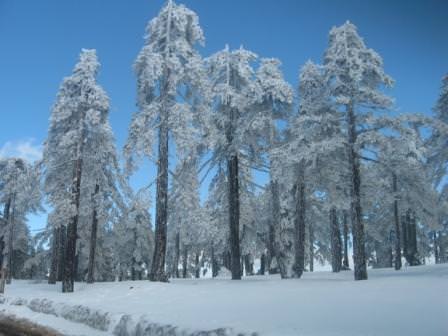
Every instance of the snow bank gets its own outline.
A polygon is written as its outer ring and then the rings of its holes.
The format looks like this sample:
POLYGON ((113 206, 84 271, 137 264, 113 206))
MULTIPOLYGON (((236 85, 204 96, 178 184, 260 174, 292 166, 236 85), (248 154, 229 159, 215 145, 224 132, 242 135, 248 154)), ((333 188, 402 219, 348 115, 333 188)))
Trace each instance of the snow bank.
POLYGON ((20 297, 6 299, 0 296, 0 304, 6 304, 12 306, 25 306, 34 312, 55 316, 73 322, 77 322, 101 331, 108 331, 116 336, 153 336, 151 335, 163 336, 257 336, 257 333, 246 334, 242 333, 237 333, 229 328, 220 328, 215 330, 205 331, 191 331, 170 325, 163 325, 153 322, 146 316, 141 316, 136 322, 131 315, 113 316, 109 313, 99 311, 80 305, 72 306, 62 303, 54 302, 47 299, 40 299, 36 298, 29 301, 20 297))
POLYGON ((351 271, 336 274, 329 272, 305 273, 302 279, 281 280, 276 276, 256 276, 244 278, 241 282, 227 279, 202 279, 174 280, 170 283, 154 283, 147 281, 100 283, 89 285, 82 283, 75 283, 75 294, 60 293, 60 286, 16 281, 6 288, 7 307, 27 307, 97 327, 117 336, 164 335, 186 336, 201 335, 251 335, 254 331, 264 336, 417 336, 425 335, 438 336, 448 336, 448 265, 433 265, 406 268, 400 271, 390 269, 369 270, 369 280, 355 282, 351 271), (11 301, 22 306, 11 306, 11 301))
POLYGON ((41 299, 37 298, 29 300, 19 297, 14 297, 16 298, 3 299, 0 303, 15 306, 27 306, 31 311, 63 318, 69 321, 81 323, 96 329, 104 331, 109 330, 111 323, 111 314, 80 305, 72 306, 66 304, 45 299, 41 299))

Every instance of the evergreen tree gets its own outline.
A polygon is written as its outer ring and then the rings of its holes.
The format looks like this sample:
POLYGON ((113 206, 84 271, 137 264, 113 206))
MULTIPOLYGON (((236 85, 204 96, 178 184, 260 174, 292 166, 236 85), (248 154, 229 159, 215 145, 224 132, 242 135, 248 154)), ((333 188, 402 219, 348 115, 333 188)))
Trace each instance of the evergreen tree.
POLYGON ((51 113, 49 132, 44 152, 45 174, 45 188, 49 202, 53 209, 50 223, 59 227, 66 227, 66 237, 62 292, 73 292, 76 271, 75 263, 81 200, 81 182, 83 165, 93 158, 86 157, 86 145, 89 135, 91 122, 100 119, 107 114, 109 106, 108 98, 104 91, 96 82, 99 65, 95 50, 89 50, 83 49, 71 76, 65 78, 61 85, 56 101, 51 113))
POLYGON ((135 63, 135 69, 138 81, 138 102, 139 112, 134 115, 130 127, 128 140, 125 151, 131 169, 133 165, 133 153, 142 154, 152 158, 154 139, 158 132, 157 181, 155 237, 155 246, 150 277, 151 281, 168 281, 165 272, 165 261, 167 237, 168 203, 168 172, 169 134, 173 135, 177 150, 181 152, 192 144, 199 134, 197 126, 205 109, 207 87, 201 58, 195 47, 198 43, 202 44, 204 39, 197 15, 192 11, 184 6, 175 4, 173 0, 168 0, 157 17, 149 22, 145 39, 145 44, 139 54, 135 63))

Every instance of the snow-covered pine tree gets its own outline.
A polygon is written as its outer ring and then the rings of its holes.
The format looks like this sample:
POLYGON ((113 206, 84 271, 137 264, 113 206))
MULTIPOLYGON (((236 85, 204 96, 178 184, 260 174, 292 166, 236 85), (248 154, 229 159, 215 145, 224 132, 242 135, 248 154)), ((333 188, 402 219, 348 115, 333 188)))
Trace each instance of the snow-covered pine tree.
POLYGON ((141 189, 134 194, 129 191, 127 198, 126 206, 119 216, 116 223, 114 223, 112 231, 113 235, 112 244, 113 242, 113 256, 116 274, 120 280, 125 280, 129 278, 132 280, 142 279, 145 272, 149 275, 151 263, 151 259, 154 247, 154 234, 152 230, 151 220, 151 216, 148 210, 150 206, 150 194, 147 187, 141 189))
POLYGON ((166 4, 161 10, 158 16, 149 22, 145 38, 145 44, 138 56, 134 66, 137 75, 138 87, 138 102, 139 112, 134 115, 130 126, 128 139, 125 149, 125 153, 128 158, 130 170, 133 165, 133 157, 135 153, 145 155, 150 158, 154 158, 153 151, 154 139, 158 136, 157 177, 155 241, 155 246, 150 277, 151 281, 167 281, 165 270, 168 210, 168 169, 169 135, 173 136, 178 150, 187 149, 198 135, 196 126, 205 108, 207 83, 201 57, 195 49, 196 44, 202 44, 204 40, 198 17, 194 12, 182 5, 176 5, 173 0, 168 0, 166 4))
MULTIPOLYGON (((183 266, 188 265, 188 255, 192 253, 199 255, 203 249, 205 243, 202 211, 199 198, 198 161, 198 157, 193 149, 188 156, 179 159, 174 175, 169 200, 170 209, 168 231, 170 244, 173 248, 171 250, 171 276, 175 277, 179 277, 179 266, 181 251, 182 249, 183 266)), ((187 275, 187 268, 182 273, 187 275)))
POLYGON ((439 216, 439 229, 432 232, 433 240, 433 247, 436 258, 436 262, 444 262, 448 261, 448 222, 445 220, 447 211, 444 205, 447 201, 448 184, 446 182, 446 177, 448 174, 448 75, 443 76, 439 97, 434 108, 435 114, 435 121, 438 125, 438 128, 435 128, 430 139, 430 153, 428 161, 430 166, 433 183, 436 188, 440 191, 438 201, 440 205, 439 216))
POLYGON ((29 242, 29 232, 26 226, 26 215, 31 212, 35 212, 41 210, 40 175, 40 168, 39 164, 31 164, 20 158, 7 158, 5 159, 0 159, 0 202, 4 208, 3 215, 0 221, 0 262, 1 268, 0 273, 0 292, 3 293, 5 288, 5 282, 10 284, 12 277, 15 258, 14 254, 21 250, 23 255, 27 253, 26 249, 29 242))
POLYGON ((257 61, 257 56, 253 53, 242 48, 232 51, 226 45, 225 49, 211 56, 207 61, 212 88, 212 100, 215 107, 214 112, 211 117, 211 144, 214 162, 220 164, 225 162, 227 170, 228 186, 229 234, 232 279, 241 279, 240 226, 240 201, 239 162, 243 157, 250 165, 259 166, 264 160, 269 144, 273 115, 280 112, 292 102, 292 92, 289 86, 283 79, 279 69, 280 61, 267 59, 262 61, 257 73, 253 69, 252 64, 257 61))
POLYGON ((354 256, 354 274, 355 280, 362 280, 367 279, 367 270, 365 250, 365 234, 361 202, 360 151, 358 140, 359 132, 365 132, 366 118, 363 118, 366 111, 384 110, 392 105, 392 100, 379 89, 384 86, 391 86, 394 81, 383 71, 383 61, 377 52, 366 47, 365 43, 359 35, 355 26, 348 22, 339 27, 335 27, 330 31, 329 44, 324 56, 325 71, 330 81, 331 95, 335 102, 338 109, 345 113, 345 126, 347 137, 347 152, 350 177, 349 193, 351 201, 351 214, 354 256))
POLYGON ((84 161, 89 159, 84 156, 86 141, 89 130, 87 121, 99 118, 106 113, 109 107, 108 97, 96 81, 99 65, 95 50, 83 49, 71 76, 65 78, 62 83, 50 118, 49 132, 44 151, 45 175, 45 188, 49 202, 53 209, 51 223, 61 227, 66 226, 66 237, 62 292, 74 292, 75 264, 81 191, 82 170, 84 161))

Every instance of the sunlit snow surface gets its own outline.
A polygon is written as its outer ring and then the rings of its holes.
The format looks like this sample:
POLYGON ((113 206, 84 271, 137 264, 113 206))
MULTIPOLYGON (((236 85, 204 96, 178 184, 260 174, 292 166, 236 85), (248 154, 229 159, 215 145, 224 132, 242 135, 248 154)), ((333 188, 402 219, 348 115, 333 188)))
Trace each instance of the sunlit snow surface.
MULTIPOLYGON (((34 284, 27 281, 16 281, 6 289, 8 299, 20 297, 29 300, 33 298, 45 298, 70 305, 80 305, 117 314, 131 314, 137 319, 143 314, 154 323, 169 324, 192 330, 206 330, 223 327, 231 327, 237 331, 258 332, 263 335, 305 336, 309 335, 356 336, 369 335, 448 336, 448 265, 409 267, 400 271, 386 269, 369 271, 369 280, 354 282, 352 271, 335 274, 328 272, 305 273, 301 280, 281 280, 276 276, 256 276, 245 278, 241 281, 233 281, 225 279, 173 280, 169 283, 153 283, 146 281, 86 284, 77 283, 73 294, 60 294, 60 285, 34 284)), ((30 315, 25 307, 17 308, 4 304, 0 309, 12 309, 14 313, 30 315)), ((48 319, 40 322, 57 328, 57 319, 48 319)))

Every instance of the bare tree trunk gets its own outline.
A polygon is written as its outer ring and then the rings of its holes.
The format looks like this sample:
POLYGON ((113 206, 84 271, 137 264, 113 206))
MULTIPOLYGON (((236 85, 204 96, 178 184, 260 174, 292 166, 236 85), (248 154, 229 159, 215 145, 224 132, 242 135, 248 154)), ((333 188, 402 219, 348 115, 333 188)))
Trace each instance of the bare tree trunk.
MULTIPOLYGON (((396 174, 393 174, 392 179, 393 177, 393 182, 394 204, 394 212, 395 234, 395 263, 394 261, 395 270, 400 270, 402 266, 401 259, 401 243, 400 239, 401 235, 400 230, 399 213, 398 204, 398 198, 397 191, 398 193, 397 182, 397 178, 396 174)), ((404 240, 406 241, 406 237, 404 240)), ((405 232, 405 230, 402 231, 405 232)))
POLYGON ((348 218, 347 211, 343 209, 343 231, 344 247, 343 266, 344 271, 345 270, 349 270, 350 269, 349 265, 348 248, 349 229, 348 224, 348 218))
POLYGON ((314 228, 312 223, 310 222, 308 226, 309 228, 309 271, 312 272, 314 271, 314 239, 315 241, 314 232, 314 228))
POLYGON ((183 253, 182 266, 182 276, 184 279, 187 278, 188 259, 188 247, 184 245, 183 253))
POLYGON ((278 253, 276 248, 275 235, 275 228, 279 226, 280 220, 280 204, 279 187, 277 181, 271 180, 272 205, 272 221, 269 226, 268 249, 268 258, 267 269, 269 274, 275 274, 279 272, 278 263, 278 253), (272 266, 272 262, 275 257, 278 266, 274 269, 272 266))
POLYGON ((263 253, 260 258, 260 267, 259 274, 261 275, 265 275, 266 269, 266 257, 265 253, 263 253))
MULTIPOLYGON (((7 264, 6 266, 7 260, 7 255, 5 255, 5 251, 6 245, 5 241, 5 237, 4 234, 1 238, 1 251, 0 278, 0 293, 4 293, 6 280, 6 276, 7 270, 6 271, 7 264)), ((9 198, 6 203, 5 205, 3 214, 4 228, 5 230, 7 227, 9 222, 10 212, 11 202, 11 198, 9 198)))
POLYGON ((353 100, 347 106, 348 136, 348 143, 349 147, 348 152, 348 161, 351 174, 350 196, 351 198, 351 215, 353 242, 354 272, 354 276, 355 280, 365 280, 368 278, 367 273, 365 246, 365 235, 362 215, 361 196, 360 163, 355 147, 357 139, 356 122, 354 111, 353 100))
POLYGON ((306 211, 305 194, 305 168, 302 162, 298 169, 298 177, 296 195, 297 195, 296 204, 296 213, 294 223, 295 238, 294 241, 294 263, 292 271, 292 276, 297 278, 301 277, 304 271, 305 261, 305 220, 306 216, 305 211, 306 211))
POLYGON ((65 255, 66 235, 67 235, 66 230, 66 228, 63 224, 61 227, 60 225, 59 238, 59 248, 57 254, 58 261, 57 262, 57 281, 62 281, 64 269, 65 255))
POLYGON ((151 270, 149 277, 150 281, 158 281, 167 282, 168 280, 165 271, 166 242, 167 238, 167 222, 168 182, 168 129, 167 120, 162 120, 159 132, 159 155, 157 181, 156 210, 155 239, 155 245, 151 270))
POLYGON ((196 252, 195 255, 195 278, 200 278, 200 257, 198 252, 196 252))
POLYGON ((180 233, 178 232, 176 233, 175 244, 175 250, 173 263, 173 267, 172 274, 173 272, 173 277, 178 278, 179 278, 179 269, 180 251, 180 233))
POLYGON ((9 225, 8 229, 9 229, 8 237, 7 260, 6 258, 7 264, 7 265, 5 269, 6 283, 7 284, 11 284, 12 277, 13 259, 13 251, 14 231, 15 223, 16 201, 16 197, 15 192, 12 196, 11 207, 11 212, 9 218, 9 225))
POLYGON ((50 284, 56 284, 57 276, 58 259, 58 255, 60 240, 60 227, 53 229, 53 236, 51 261, 49 277, 48 282, 50 284))
POLYGON ((216 277, 218 275, 219 269, 218 263, 215 255, 214 244, 213 240, 211 246, 211 255, 212 277, 216 277))
POLYGON ((253 264, 251 260, 251 256, 250 254, 246 254, 244 257, 244 267, 246 276, 250 276, 254 275, 253 268, 253 264))
POLYGON ((439 251, 438 244, 437 233, 435 230, 433 233, 433 240, 434 252, 435 262, 436 264, 440 263, 439 256, 439 251))
POLYGON ((92 203, 94 206, 92 217, 92 224, 90 241, 89 256, 88 270, 87 279, 87 283, 94 283, 94 275, 95 259, 97 240, 98 221, 97 210, 97 201, 96 199, 98 195, 99 191, 99 184, 95 184, 95 190, 93 196, 93 201, 92 203))
POLYGON ((240 250, 239 227, 240 208, 239 199, 239 187, 238 164, 238 156, 235 154, 229 158, 227 163, 228 169, 229 181, 228 179, 229 217, 230 243, 231 265, 232 280, 241 280, 241 257, 240 250))
POLYGON ((340 272, 342 263, 341 248, 342 247, 339 228, 337 215, 336 208, 332 207, 330 211, 330 215, 331 249, 331 256, 332 272, 340 272))
POLYGON ((408 247, 406 257, 405 255, 407 261, 410 266, 416 266, 422 264, 418 258, 417 237, 417 229, 415 213, 410 209, 408 209, 406 217, 407 233, 407 243, 408 247))
POLYGON ((75 208, 75 214, 70 221, 67 228, 67 237, 65 255, 64 271, 62 283, 62 292, 74 292, 75 268, 76 250, 77 234, 78 218, 80 199, 80 190, 82 171, 82 159, 79 153, 78 158, 75 163, 73 175, 72 194, 72 202, 75 208))

